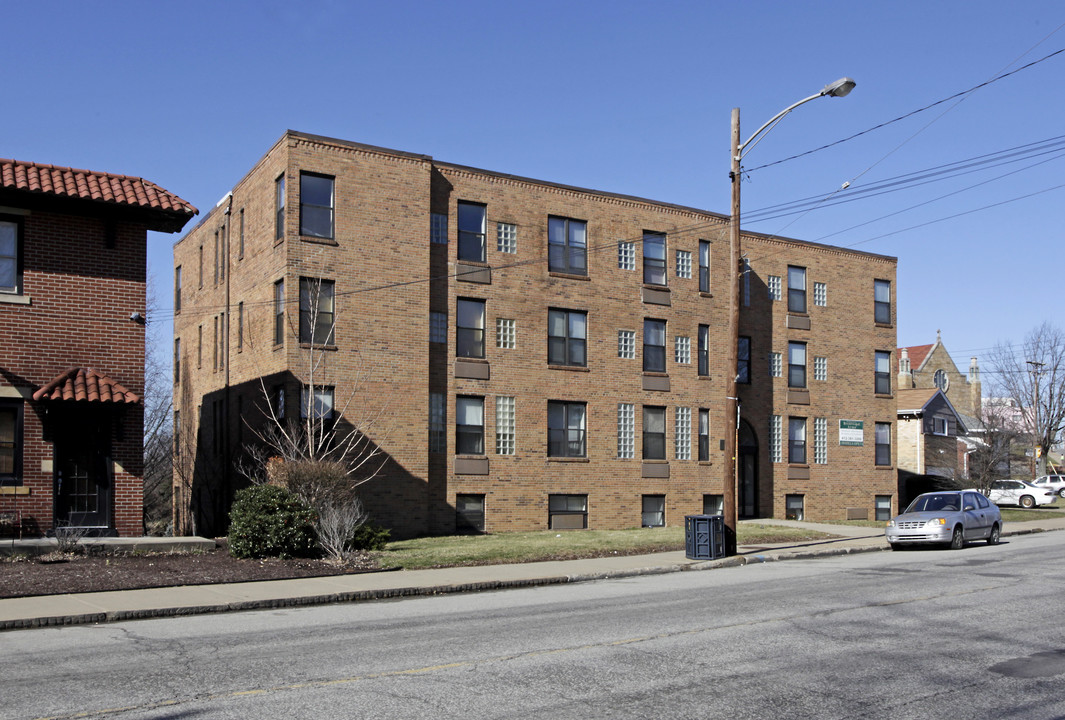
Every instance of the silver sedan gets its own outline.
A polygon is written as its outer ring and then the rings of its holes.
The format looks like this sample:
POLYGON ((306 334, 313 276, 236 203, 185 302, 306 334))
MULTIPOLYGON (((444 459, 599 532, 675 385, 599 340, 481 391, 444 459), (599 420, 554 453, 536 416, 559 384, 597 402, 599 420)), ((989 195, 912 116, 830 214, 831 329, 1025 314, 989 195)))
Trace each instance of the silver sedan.
POLYGON ((953 549, 961 549, 967 541, 984 540, 991 545, 999 543, 1002 529, 1001 512, 981 493, 974 490, 944 491, 923 494, 917 497, 903 513, 888 521, 885 530, 886 538, 894 551, 911 544, 937 544, 946 545, 953 549))

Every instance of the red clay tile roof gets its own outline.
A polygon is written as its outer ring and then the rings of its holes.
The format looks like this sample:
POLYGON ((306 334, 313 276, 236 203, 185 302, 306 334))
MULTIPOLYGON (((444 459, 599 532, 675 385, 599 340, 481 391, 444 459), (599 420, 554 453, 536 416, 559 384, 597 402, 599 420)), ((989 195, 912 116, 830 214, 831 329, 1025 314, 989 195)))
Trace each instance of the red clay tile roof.
MULTIPOLYGON (((927 344, 929 345, 913 346, 905 348, 899 348, 907 350, 911 365, 911 369, 915 371, 919 369, 933 348, 935 344, 927 344)), ((901 353, 897 353, 897 357, 901 357, 901 353)))
POLYGON ((72 368, 43 386, 32 395, 34 400, 106 402, 135 404, 141 402, 139 397, 111 379, 91 368, 72 368))
POLYGON ((199 211, 185 200, 142 178, 6 159, 0 159, 0 188, 53 195, 176 213, 189 219, 199 211))

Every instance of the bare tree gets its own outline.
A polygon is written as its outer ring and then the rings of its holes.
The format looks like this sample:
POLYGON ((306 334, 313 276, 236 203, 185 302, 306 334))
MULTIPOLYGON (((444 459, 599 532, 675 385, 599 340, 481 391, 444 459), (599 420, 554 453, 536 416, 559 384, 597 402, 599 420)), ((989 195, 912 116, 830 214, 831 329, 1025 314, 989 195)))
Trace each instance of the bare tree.
POLYGON ((267 386, 265 376, 259 375, 261 425, 247 425, 259 442, 248 445, 237 470, 253 483, 269 482, 290 488, 316 511, 319 542, 325 552, 335 561, 342 561, 353 534, 368 519, 355 489, 375 478, 382 470, 388 458, 371 437, 379 433, 386 403, 379 397, 373 409, 367 406, 363 387, 379 370, 360 361, 346 365, 357 369, 353 375, 347 370, 342 380, 347 393, 340 403, 335 396, 335 385, 326 384, 332 375, 328 364, 337 353, 329 348, 335 343, 336 313, 333 284, 319 279, 303 278, 300 286, 301 308, 297 318, 287 316, 287 331, 301 349, 300 371, 302 384, 298 413, 287 413, 267 386))
POLYGON ((979 420, 981 427, 972 429, 966 440, 976 443, 976 447, 969 455, 969 463, 968 467, 970 484, 987 494, 994 482, 1011 476, 1011 458, 1013 449, 1018 440, 1028 435, 1016 421, 1012 405, 1007 405, 987 399, 982 404, 979 420))
POLYGON ((1044 474, 1047 454, 1065 426, 1065 333, 1046 322, 1029 332, 1019 349, 1000 343, 993 350, 991 360, 994 367, 995 394, 1013 399, 1022 415, 1024 428, 1029 434, 1031 445, 1038 450, 1033 474, 1044 474))
POLYGON ((147 318, 145 353, 143 440, 143 513, 144 529, 147 534, 162 534, 170 524, 172 487, 173 443, 172 411, 173 407, 171 376, 163 359, 163 349, 169 345, 160 332, 160 325, 154 321, 158 307, 154 278, 148 277, 145 314, 147 318))

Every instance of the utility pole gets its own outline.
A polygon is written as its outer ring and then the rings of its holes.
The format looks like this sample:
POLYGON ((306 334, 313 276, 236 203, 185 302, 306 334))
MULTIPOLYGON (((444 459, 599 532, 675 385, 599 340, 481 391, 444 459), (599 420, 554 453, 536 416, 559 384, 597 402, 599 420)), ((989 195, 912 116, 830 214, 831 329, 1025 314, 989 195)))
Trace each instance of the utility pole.
POLYGON ((1032 475, 1033 479, 1038 476, 1044 474, 1045 460, 1041 452, 1043 435, 1040 423, 1040 377, 1045 363, 1028 359, 1029 373, 1034 377, 1034 438, 1032 475))

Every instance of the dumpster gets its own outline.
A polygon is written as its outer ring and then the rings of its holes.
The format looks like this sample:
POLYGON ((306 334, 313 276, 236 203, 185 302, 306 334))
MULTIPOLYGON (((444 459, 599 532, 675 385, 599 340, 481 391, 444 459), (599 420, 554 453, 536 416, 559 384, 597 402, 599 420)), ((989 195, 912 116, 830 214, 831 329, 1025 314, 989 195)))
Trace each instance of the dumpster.
POLYGON ((726 557, 727 553, 724 530, 724 520, 723 515, 687 515, 685 519, 685 532, 686 558, 696 560, 710 560, 726 557))

